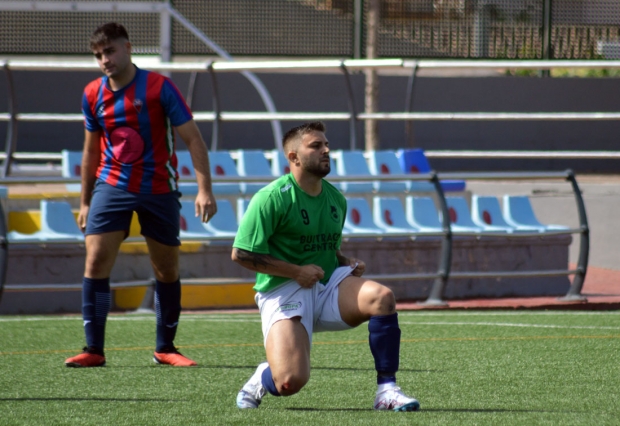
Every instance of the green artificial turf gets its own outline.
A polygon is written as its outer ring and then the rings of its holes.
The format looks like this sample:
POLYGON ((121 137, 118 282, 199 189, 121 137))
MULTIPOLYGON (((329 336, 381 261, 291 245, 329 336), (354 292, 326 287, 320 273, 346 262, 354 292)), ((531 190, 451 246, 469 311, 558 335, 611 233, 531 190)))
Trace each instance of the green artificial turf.
POLYGON ((585 425, 620 425, 620 312, 509 311, 487 312, 426 311, 400 313, 402 335, 399 386, 420 400, 422 411, 409 413, 377 412, 371 410, 376 386, 373 360, 369 350, 366 324, 352 331, 315 334, 312 355, 312 375, 309 383, 299 394, 286 398, 267 395, 258 410, 237 410, 235 395, 265 356, 258 314, 190 314, 182 316, 176 342, 183 353, 199 362, 199 367, 181 368, 157 365, 152 362, 155 323, 152 315, 111 315, 107 327, 107 367, 84 369, 65 368, 64 359, 80 352, 83 342, 82 322, 80 316, 0 317, 0 425, 228 425, 397 425, 401 424, 502 425, 585 425))

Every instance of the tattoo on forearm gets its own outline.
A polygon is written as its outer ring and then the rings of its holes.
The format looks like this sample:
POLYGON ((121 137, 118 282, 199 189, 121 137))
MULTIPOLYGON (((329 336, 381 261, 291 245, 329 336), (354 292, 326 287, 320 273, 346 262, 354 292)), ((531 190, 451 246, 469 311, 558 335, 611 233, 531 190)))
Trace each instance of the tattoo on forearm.
POLYGON ((242 262, 251 262, 255 269, 259 269, 260 267, 265 268, 274 264, 272 263, 273 257, 269 255, 255 253, 241 249, 236 249, 236 254, 238 259, 242 262))

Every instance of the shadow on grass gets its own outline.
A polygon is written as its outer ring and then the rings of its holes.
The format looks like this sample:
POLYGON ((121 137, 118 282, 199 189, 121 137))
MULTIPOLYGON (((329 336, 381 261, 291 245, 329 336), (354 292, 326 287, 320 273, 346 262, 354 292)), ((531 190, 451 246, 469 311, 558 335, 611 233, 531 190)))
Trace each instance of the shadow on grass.
MULTIPOLYGON (((453 409, 432 408, 428 409, 422 408, 415 413, 431 412, 438 413, 542 413, 585 413, 578 411, 554 410, 531 410, 509 409, 467 409, 465 408, 461 409, 457 408, 453 409)), ((328 412, 337 412, 341 411, 356 412, 374 412, 375 410, 371 408, 327 408, 305 407, 288 407, 284 410, 291 411, 314 411, 319 412, 323 411, 328 412)))
POLYGON ((12 402, 10 401, 19 402, 44 401, 46 402, 51 401, 85 401, 108 402, 124 402, 122 403, 131 402, 186 402, 185 400, 171 399, 143 398, 103 398, 93 397, 89 398, 77 397, 73 398, 69 397, 51 397, 47 398, 37 397, 24 397, 22 398, 0 398, 0 402, 12 402))

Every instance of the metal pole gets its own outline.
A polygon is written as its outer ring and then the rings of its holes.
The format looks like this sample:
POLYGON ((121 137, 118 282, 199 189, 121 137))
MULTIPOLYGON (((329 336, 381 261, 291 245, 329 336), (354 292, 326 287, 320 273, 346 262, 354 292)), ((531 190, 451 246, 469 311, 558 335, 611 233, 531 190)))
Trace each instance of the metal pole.
MULTIPOLYGON (((418 62, 414 61, 411 74, 408 80, 407 87, 406 97, 405 102, 405 112, 407 113, 411 112, 413 108, 414 90, 416 78, 415 79, 418 69, 418 62)), ((405 123, 405 142, 406 146, 414 147, 413 122, 414 121, 408 120, 405 123)))
MULTIPOLYGON (((542 59, 547 60, 552 59, 553 55, 551 43, 551 36, 552 14, 552 0, 544 0, 543 7, 543 22, 542 59)), ((541 70, 541 77, 550 77, 550 70, 541 70)))
POLYGON ((449 277, 451 264, 452 252, 452 234, 448 209, 446 199, 437 174, 434 170, 431 173, 432 176, 431 181, 435 188, 442 213, 442 226, 444 234, 441 248, 439 266, 437 274, 439 275, 435 280, 430 292, 429 296, 426 301, 421 303, 422 305, 443 306, 448 305, 443 300, 443 293, 449 277))
POLYGON ((1 177, 5 178, 10 175, 11 165, 13 158, 13 154, 16 150, 17 136, 17 105, 13 79, 11 70, 10 69, 8 63, 6 63, 3 68, 7 79, 8 104, 10 119, 8 123, 5 147, 5 159, 2 166, 1 177))
POLYGON ((350 115, 349 121, 350 143, 350 150, 356 150, 356 136, 357 114, 356 110, 355 105, 354 95, 350 79, 350 76, 346 67, 343 60, 340 66, 340 68, 344 75, 347 89, 348 97, 348 104, 350 115))
POLYGON ((211 151, 216 151, 219 147, 220 138, 221 114, 221 104, 219 95, 219 91, 215 72, 213 67, 213 63, 211 62, 208 67, 209 72, 211 79, 213 95, 212 95, 215 118, 212 125, 212 132, 211 151))
POLYGON ((579 187, 575 178, 573 170, 568 170, 567 180, 571 183, 574 193, 577 206, 580 225, 581 230, 579 255, 578 259, 577 272, 574 277, 570 288, 567 294, 558 300, 569 301, 578 301, 583 302, 587 301, 586 297, 580 294, 584 283, 587 270, 589 253, 589 229, 584 201, 579 187))
POLYGON ((8 248, 7 231, 5 214, 1 202, 0 205, 0 302, 2 298, 3 289, 5 284, 8 264, 8 255, 9 257, 8 248))
POLYGON ((353 23, 353 57, 356 59, 360 59, 362 56, 363 25, 363 0, 354 0, 353 23))

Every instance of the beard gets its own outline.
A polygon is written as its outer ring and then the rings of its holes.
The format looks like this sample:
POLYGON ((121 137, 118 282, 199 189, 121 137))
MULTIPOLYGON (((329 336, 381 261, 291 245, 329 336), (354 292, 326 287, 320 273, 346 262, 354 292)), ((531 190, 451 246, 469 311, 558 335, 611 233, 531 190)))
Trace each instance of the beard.
POLYGON ((330 173, 331 169, 331 165, 329 161, 325 163, 319 161, 315 163, 305 164, 303 167, 305 171, 318 177, 322 178, 326 176, 330 173))

